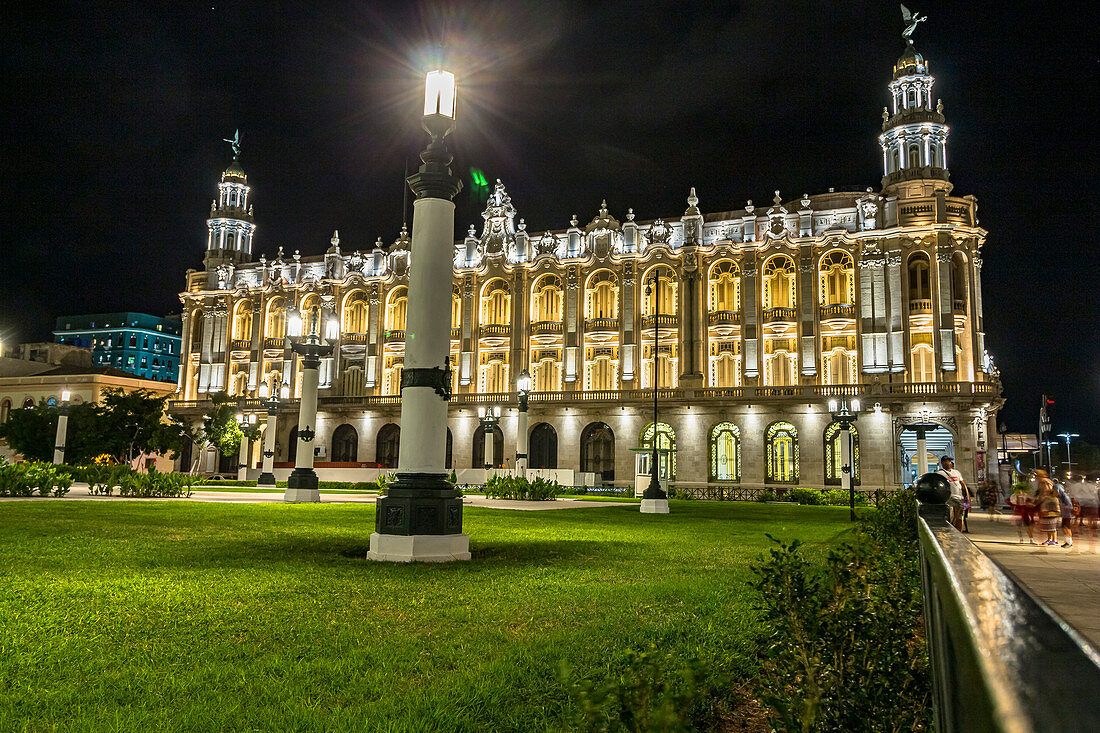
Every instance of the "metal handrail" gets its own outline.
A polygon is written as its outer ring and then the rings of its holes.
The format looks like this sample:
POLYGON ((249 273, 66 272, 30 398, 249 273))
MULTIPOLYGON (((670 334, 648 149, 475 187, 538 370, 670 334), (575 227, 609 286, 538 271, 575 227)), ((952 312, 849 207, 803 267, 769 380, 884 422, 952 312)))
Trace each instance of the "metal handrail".
POLYGON ((932 669, 935 730, 949 733, 968 731, 1005 731, 1016 733, 1095 730, 1100 693, 1100 653, 947 522, 947 507, 933 499, 921 504, 918 529, 925 623, 932 669))

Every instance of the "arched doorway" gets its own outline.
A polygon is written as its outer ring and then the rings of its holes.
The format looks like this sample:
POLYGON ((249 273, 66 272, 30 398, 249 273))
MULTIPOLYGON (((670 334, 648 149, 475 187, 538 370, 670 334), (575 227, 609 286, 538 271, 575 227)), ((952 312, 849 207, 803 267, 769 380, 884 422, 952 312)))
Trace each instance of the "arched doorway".
POLYGON ((784 421, 777 421, 768 426, 765 434, 766 456, 766 482, 771 483, 796 483, 799 478, 799 456, 797 431, 791 423, 784 421))
POLYGON ((529 453, 528 466, 533 469, 557 469, 557 437, 556 430, 549 423, 539 423, 531 431, 529 441, 529 453))
POLYGON ((656 429, 653 423, 648 424, 642 431, 639 441, 639 447, 647 449, 639 454, 640 463, 638 473, 644 475, 650 473, 649 463, 654 440, 655 438, 660 463, 658 476, 663 478, 674 479, 676 474, 676 438, 675 433, 669 424, 662 422, 656 424, 656 429))
MULTIPOLYGON (((843 476, 842 447, 842 430, 840 422, 832 422, 826 428, 823 435, 825 480, 825 485, 841 485, 843 476)), ((851 451, 852 480, 853 485, 860 485, 860 462, 859 435, 855 425, 851 425, 850 429, 851 451)))
MULTIPOLYGON (((473 436, 473 447, 472 464, 473 468, 483 468, 485 464, 485 431, 483 426, 479 425, 473 436)), ((493 442, 493 466, 498 467, 504 467, 504 436, 500 427, 497 425, 492 428, 493 442)))
POLYGON ((379 430, 376 441, 376 461, 382 468, 398 468, 400 437, 400 427, 396 424, 390 423, 385 425, 379 430))
POLYGON ((580 459, 582 472, 588 472, 595 473, 598 479, 603 482, 609 483, 614 481, 615 473, 615 442, 613 430, 606 424, 602 422, 594 422, 585 427, 581 435, 580 459))
POLYGON ((711 481, 740 481, 741 475, 741 445, 739 428, 731 422, 720 422, 712 428, 710 435, 710 464, 709 477, 711 481))
POLYGON ((342 424, 334 430, 332 438, 331 461, 336 462, 357 462, 358 434, 354 427, 348 424, 342 424))

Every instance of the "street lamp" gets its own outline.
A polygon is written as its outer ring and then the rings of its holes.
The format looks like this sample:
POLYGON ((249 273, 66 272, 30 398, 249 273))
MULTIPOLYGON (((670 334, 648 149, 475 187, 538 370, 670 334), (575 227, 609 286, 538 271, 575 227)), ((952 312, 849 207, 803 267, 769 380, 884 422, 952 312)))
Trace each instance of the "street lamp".
POLYGON ((423 165, 406 180, 415 197, 411 243, 412 266, 409 273, 405 360, 401 378, 401 428, 405 439, 400 443, 397 477, 377 503, 376 530, 371 536, 368 558, 385 561, 445 561, 470 559, 468 535, 462 533, 462 499, 448 480, 445 456, 450 380, 450 313, 453 276, 454 198, 463 185, 449 167, 454 157, 446 145, 446 137, 455 127, 455 75, 440 69, 426 74, 423 126, 432 139, 420 156, 423 165))
MULTIPOLYGON (((491 405, 487 407, 479 405, 478 414, 483 429, 484 459, 484 467, 487 472, 494 468, 494 448, 495 428, 498 424, 501 414, 501 407, 497 405, 491 405)), ((485 479, 488 480, 488 472, 485 479)))
POLYGON ((852 399, 850 405, 847 397, 841 397, 839 404, 836 398, 828 400, 828 408, 833 420, 840 424, 841 472, 842 489, 846 489, 849 493, 850 505, 850 520, 855 522, 855 497, 853 475, 851 426, 858 418, 858 413, 861 406, 858 398, 852 399))
MULTIPOLYGON (((298 441, 294 470, 288 479, 284 502, 319 502, 318 478, 313 468, 314 460, 313 440, 316 436, 317 393, 321 358, 329 356, 333 352, 334 344, 328 339, 322 339, 319 334, 320 310, 315 308, 310 320, 311 326, 309 334, 304 337, 290 335, 292 351, 302 358, 302 386, 297 437, 298 441)), ((301 324, 297 315, 291 319, 298 319, 299 333, 301 324)))
MULTIPOLYGON (((653 513, 664 514, 669 513, 667 494, 660 488, 658 441, 659 430, 658 411, 658 373, 660 318, 660 302, 658 277, 655 270, 646 286, 645 295, 654 299, 654 329, 653 370, 653 430, 651 451, 650 482, 643 494, 640 510, 641 513, 653 513)), ((671 466, 671 455, 669 461, 671 466)))
POLYGON ((59 414, 56 432, 53 460, 53 465, 60 465, 64 463, 65 445, 67 437, 67 425, 68 419, 71 409, 69 402, 71 394, 69 390, 63 390, 61 394, 61 400, 58 410, 59 414))
POLYGON ((528 459, 528 404, 529 396, 532 386, 532 378, 528 370, 524 369, 518 374, 517 381, 518 403, 516 454, 516 463, 517 475, 521 478, 525 478, 528 459))
POLYGON ((1070 450, 1070 446, 1072 438, 1080 437, 1079 434, 1065 432, 1056 436, 1065 439, 1067 451, 1067 458, 1066 462, 1067 468, 1067 475, 1070 475, 1072 471, 1072 463, 1070 450))
POLYGON ((238 454, 238 480, 243 481, 247 479, 247 472, 250 463, 251 443, 249 436, 256 422, 256 415, 252 413, 246 415, 242 413, 237 413, 236 417, 238 425, 242 433, 242 438, 238 454))
POLYGON ((276 482, 273 473, 273 462, 275 451, 277 416, 280 403, 279 397, 281 380, 276 380, 270 393, 266 382, 261 383, 259 391, 268 415, 265 431, 262 470, 257 482, 257 487, 275 488, 276 482))

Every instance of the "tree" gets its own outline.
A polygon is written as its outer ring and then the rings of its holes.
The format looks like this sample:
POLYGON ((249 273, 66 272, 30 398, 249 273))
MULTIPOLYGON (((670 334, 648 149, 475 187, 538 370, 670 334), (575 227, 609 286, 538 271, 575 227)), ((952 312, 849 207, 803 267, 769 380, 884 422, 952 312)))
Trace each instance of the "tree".
POLYGON ((106 449, 102 452, 109 453, 121 462, 129 463, 142 454, 169 454, 174 459, 182 446, 186 430, 165 414, 170 395, 157 395, 148 390, 142 389, 126 392, 120 389, 107 389, 103 391, 100 421, 101 440, 106 449))
POLYGON ((197 464, 202 451, 209 445, 214 445, 223 456, 231 456, 239 453, 242 440, 254 440, 260 436, 259 426, 255 425, 242 429, 237 420, 238 400, 224 392, 219 392, 210 395, 213 406, 212 414, 204 416, 202 427, 193 432, 184 427, 186 421, 176 418, 185 439, 190 439, 197 450, 193 451, 192 472, 197 464))
MULTIPOLYGON (((59 410, 57 406, 49 406, 44 399, 32 408, 12 410, 6 423, 0 425, 0 436, 14 452, 29 460, 52 461, 54 451, 59 410)), ((99 407, 90 403, 71 405, 66 437, 65 461, 71 463, 84 463, 103 453, 99 407)))

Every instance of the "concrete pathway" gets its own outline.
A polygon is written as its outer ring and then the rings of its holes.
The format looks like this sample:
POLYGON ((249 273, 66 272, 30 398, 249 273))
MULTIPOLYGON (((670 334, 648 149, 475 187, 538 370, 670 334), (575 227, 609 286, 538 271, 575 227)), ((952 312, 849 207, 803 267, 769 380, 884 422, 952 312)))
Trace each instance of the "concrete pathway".
MULTIPOLYGON (((1075 548, 1065 548, 1029 544, 1025 531, 1022 544, 1010 515, 1004 514, 991 520, 985 513, 970 516, 968 538, 988 556, 1017 579, 1095 647, 1100 650, 1100 540, 1080 530, 1074 532, 1075 548)), ((1040 533, 1035 529, 1037 543, 1040 533)), ((1060 531, 1058 541, 1064 541, 1060 531)))
MULTIPOLYGON (((232 491, 212 491, 196 490, 188 499, 174 498, 149 498, 91 495, 86 484, 74 484, 67 495, 61 498, 45 497, 0 497, 0 501, 158 501, 174 502, 187 501, 218 503, 277 503, 283 501, 283 492, 232 491)), ((463 504, 468 506, 525 511, 540 511, 573 508, 588 508, 612 506, 622 506, 621 502, 577 500, 566 496, 552 501, 525 501, 490 499, 480 495, 464 495, 463 504)), ((373 494, 339 493, 320 493, 321 503, 349 503, 374 504, 378 496, 373 494)))

